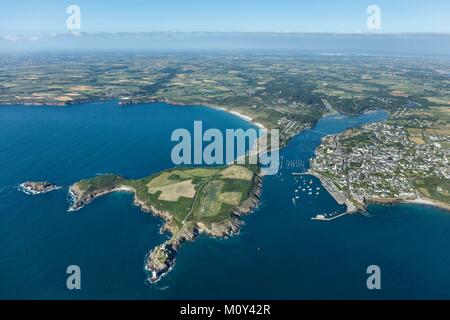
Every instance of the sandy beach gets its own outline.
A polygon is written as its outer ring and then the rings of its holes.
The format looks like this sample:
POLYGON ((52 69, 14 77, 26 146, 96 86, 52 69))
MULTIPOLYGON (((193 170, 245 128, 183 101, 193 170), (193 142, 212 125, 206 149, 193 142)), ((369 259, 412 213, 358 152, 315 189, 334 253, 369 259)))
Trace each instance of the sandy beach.
POLYGON ((248 116, 242 114, 236 111, 229 110, 224 108, 217 109, 222 110, 228 112, 237 116, 257 126, 258 128, 263 129, 268 129, 262 124, 254 121, 254 119, 253 119, 248 116))
POLYGON ((430 199, 422 197, 423 196, 418 196, 417 199, 413 200, 411 200, 401 201, 404 203, 411 204, 415 204, 432 206, 436 207, 450 211, 450 205, 449 205, 445 203, 430 199))

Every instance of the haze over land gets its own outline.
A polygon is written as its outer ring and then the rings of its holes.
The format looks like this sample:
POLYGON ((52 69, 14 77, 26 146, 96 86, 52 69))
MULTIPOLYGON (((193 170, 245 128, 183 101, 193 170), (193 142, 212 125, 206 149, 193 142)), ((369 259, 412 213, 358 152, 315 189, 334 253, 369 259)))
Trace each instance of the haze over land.
POLYGON ((8 53, 44 51, 63 51, 67 52, 100 51, 134 51, 138 50, 163 51, 248 51, 282 53, 346 54, 400 55, 409 56, 441 56, 448 57, 450 50, 450 34, 373 34, 305 33, 244 33, 232 32, 228 33, 216 32, 153 32, 131 33, 82 33, 76 34, 67 33, 28 35, 5 35, 0 37, 0 53, 8 53))

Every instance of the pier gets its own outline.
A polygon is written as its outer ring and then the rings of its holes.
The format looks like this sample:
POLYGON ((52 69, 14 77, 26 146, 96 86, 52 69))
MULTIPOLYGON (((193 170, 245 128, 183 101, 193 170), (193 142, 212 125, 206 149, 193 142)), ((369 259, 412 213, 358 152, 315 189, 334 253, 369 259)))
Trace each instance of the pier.
POLYGON ((329 217, 322 215, 317 215, 316 217, 312 217, 311 220, 318 221, 332 221, 339 218, 344 216, 348 214, 348 212, 343 212, 343 213, 333 216, 329 217))

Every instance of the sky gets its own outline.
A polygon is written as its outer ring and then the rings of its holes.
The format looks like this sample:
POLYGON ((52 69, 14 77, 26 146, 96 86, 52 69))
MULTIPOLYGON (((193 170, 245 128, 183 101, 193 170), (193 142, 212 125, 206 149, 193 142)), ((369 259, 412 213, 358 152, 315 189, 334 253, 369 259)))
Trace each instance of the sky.
POLYGON ((66 21, 68 17, 66 10, 69 5, 78 5, 81 10, 81 31, 90 33, 105 32, 151 32, 155 31, 210 32, 276 32, 361 33, 368 32, 366 22, 369 16, 366 11, 369 5, 378 5, 381 11, 381 33, 450 33, 450 1, 446 0, 351 0, 312 0, 168 0, 45 0, 36 1, 13 0, 0 0, 0 36, 19 34, 28 35, 35 35, 67 32, 66 21))

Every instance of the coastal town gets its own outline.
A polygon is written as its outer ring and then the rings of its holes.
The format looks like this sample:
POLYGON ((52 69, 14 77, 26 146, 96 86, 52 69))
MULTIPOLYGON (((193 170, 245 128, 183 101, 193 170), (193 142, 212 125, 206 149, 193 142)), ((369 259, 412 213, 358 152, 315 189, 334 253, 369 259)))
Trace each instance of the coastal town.
POLYGON ((433 205, 450 209, 450 170, 449 161, 450 153, 449 108, 438 108, 425 111, 403 108, 395 112, 388 121, 384 122, 369 124, 357 129, 350 129, 343 133, 335 136, 326 136, 311 162, 311 173, 318 175, 336 197, 344 198, 357 208, 362 208, 368 203, 384 203, 408 201, 433 205))

